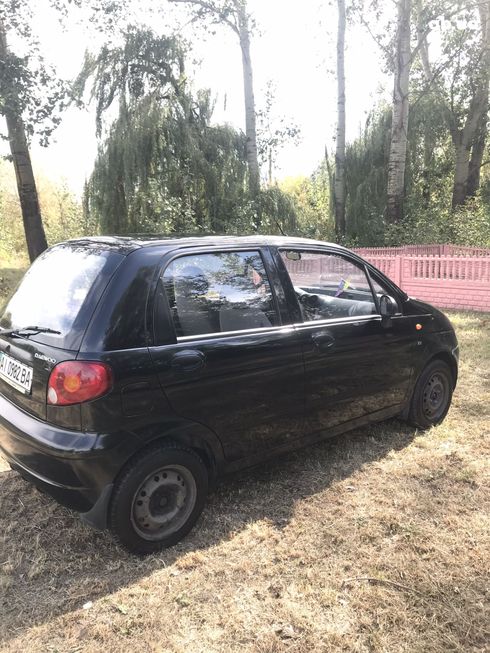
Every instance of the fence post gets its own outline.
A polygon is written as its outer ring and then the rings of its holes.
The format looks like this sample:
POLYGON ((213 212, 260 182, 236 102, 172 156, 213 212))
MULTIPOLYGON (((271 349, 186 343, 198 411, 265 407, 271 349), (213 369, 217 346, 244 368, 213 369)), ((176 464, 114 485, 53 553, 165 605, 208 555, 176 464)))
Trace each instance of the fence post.
POLYGON ((400 288, 401 286, 401 276, 402 265, 403 255, 399 254, 395 254, 395 262, 394 281, 400 288))

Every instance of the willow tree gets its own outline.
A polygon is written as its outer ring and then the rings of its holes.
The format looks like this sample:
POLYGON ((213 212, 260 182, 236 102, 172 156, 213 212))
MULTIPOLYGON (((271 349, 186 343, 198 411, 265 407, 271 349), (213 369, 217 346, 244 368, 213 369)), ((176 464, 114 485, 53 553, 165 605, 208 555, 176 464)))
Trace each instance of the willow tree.
POLYGON ((101 145, 85 193, 85 199, 91 218, 97 220, 103 232, 124 234, 139 232, 180 233, 199 232, 221 233, 246 228, 245 220, 240 224, 240 212, 246 204, 246 180, 247 170, 244 135, 229 126, 211 125, 212 108, 209 93, 202 92, 193 97, 188 94, 162 101, 147 95, 119 116, 110 129, 107 137, 101 145))
POLYGON ((144 97, 150 97, 157 101, 164 101, 169 98, 178 97, 185 85, 184 64, 185 51, 181 42, 174 36, 158 36, 149 29, 130 28, 124 36, 122 44, 114 46, 104 46, 96 55, 86 52, 82 69, 74 84, 74 92, 81 100, 89 90, 89 101, 95 102, 96 133, 99 138, 102 134, 104 123, 110 109, 115 105, 117 113, 121 118, 144 97))
POLYGON ((246 206, 247 171, 245 138, 242 133, 225 126, 211 126, 213 106, 209 92, 192 94, 184 72, 185 50, 175 37, 157 36, 149 30, 130 30, 121 46, 102 49, 98 56, 86 55, 84 67, 77 81, 78 94, 83 95, 87 87, 96 105, 96 126, 100 141, 98 155, 86 193, 86 205, 100 222, 102 230, 123 233, 146 231, 180 232, 194 230, 215 232, 228 230, 231 215, 236 215, 238 207, 246 206), (117 109, 117 119, 111 123, 106 118, 114 112, 113 104, 117 109))

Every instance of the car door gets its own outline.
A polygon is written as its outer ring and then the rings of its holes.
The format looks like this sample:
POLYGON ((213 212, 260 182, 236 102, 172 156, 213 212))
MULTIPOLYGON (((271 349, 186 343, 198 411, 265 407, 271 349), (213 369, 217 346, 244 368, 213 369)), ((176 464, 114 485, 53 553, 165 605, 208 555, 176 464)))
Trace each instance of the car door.
POLYGON ((205 250, 169 254, 164 262, 157 292, 155 318, 155 336, 157 341, 151 350, 161 384, 174 411, 182 417, 205 425, 216 433, 221 440, 226 458, 230 461, 259 454, 262 450, 287 445, 301 436, 304 424, 304 369, 301 336, 291 325, 285 324, 287 316, 280 288, 273 277, 275 268, 267 248, 205 250))
POLYGON ((305 360, 306 426, 307 432, 326 429, 376 413, 396 413, 406 400, 413 364, 413 353, 417 338, 409 319, 403 316, 400 305, 397 316, 387 319, 379 314, 379 296, 385 292, 377 282, 377 290, 373 293, 374 286, 362 261, 332 249, 279 249, 277 265, 285 267, 290 281, 289 292, 290 302, 299 306, 296 328, 302 336, 305 360))

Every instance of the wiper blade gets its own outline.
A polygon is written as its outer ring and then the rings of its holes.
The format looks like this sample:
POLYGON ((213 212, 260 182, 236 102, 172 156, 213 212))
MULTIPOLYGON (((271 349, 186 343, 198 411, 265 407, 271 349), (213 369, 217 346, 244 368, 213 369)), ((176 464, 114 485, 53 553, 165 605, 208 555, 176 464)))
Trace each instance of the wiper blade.
POLYGON ((60 335, 62 333, 60 331, 52 329, 48 327, 34 325, 20 328, 17 328, 0 332, 0 336, 21 337, 27 337, 41 333, 56 334, 60 335))

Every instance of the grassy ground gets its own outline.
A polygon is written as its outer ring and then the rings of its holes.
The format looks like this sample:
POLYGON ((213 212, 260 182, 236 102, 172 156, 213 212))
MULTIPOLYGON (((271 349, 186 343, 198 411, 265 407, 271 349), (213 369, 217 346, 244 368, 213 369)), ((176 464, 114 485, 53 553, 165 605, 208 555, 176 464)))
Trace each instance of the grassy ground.
POLYGON ((453 406, 444 424, 423 435, 397 421, 362 429, 292 455, 222 483, 212 497, 196 528, 181 545, 148 559, 134 559, 116 547, 108 535, 86 528, 75 515, 29 486, 0 459, 0 647, 1 651, 92 652, 148 651, 203 652, 255 651, 264 653, 313 651, 404 652, 488 651, 490 639, 489 563, 490 557, 489 482, 490 386, 490 315, 451 314, 461 343, 461 375, 453 406))

